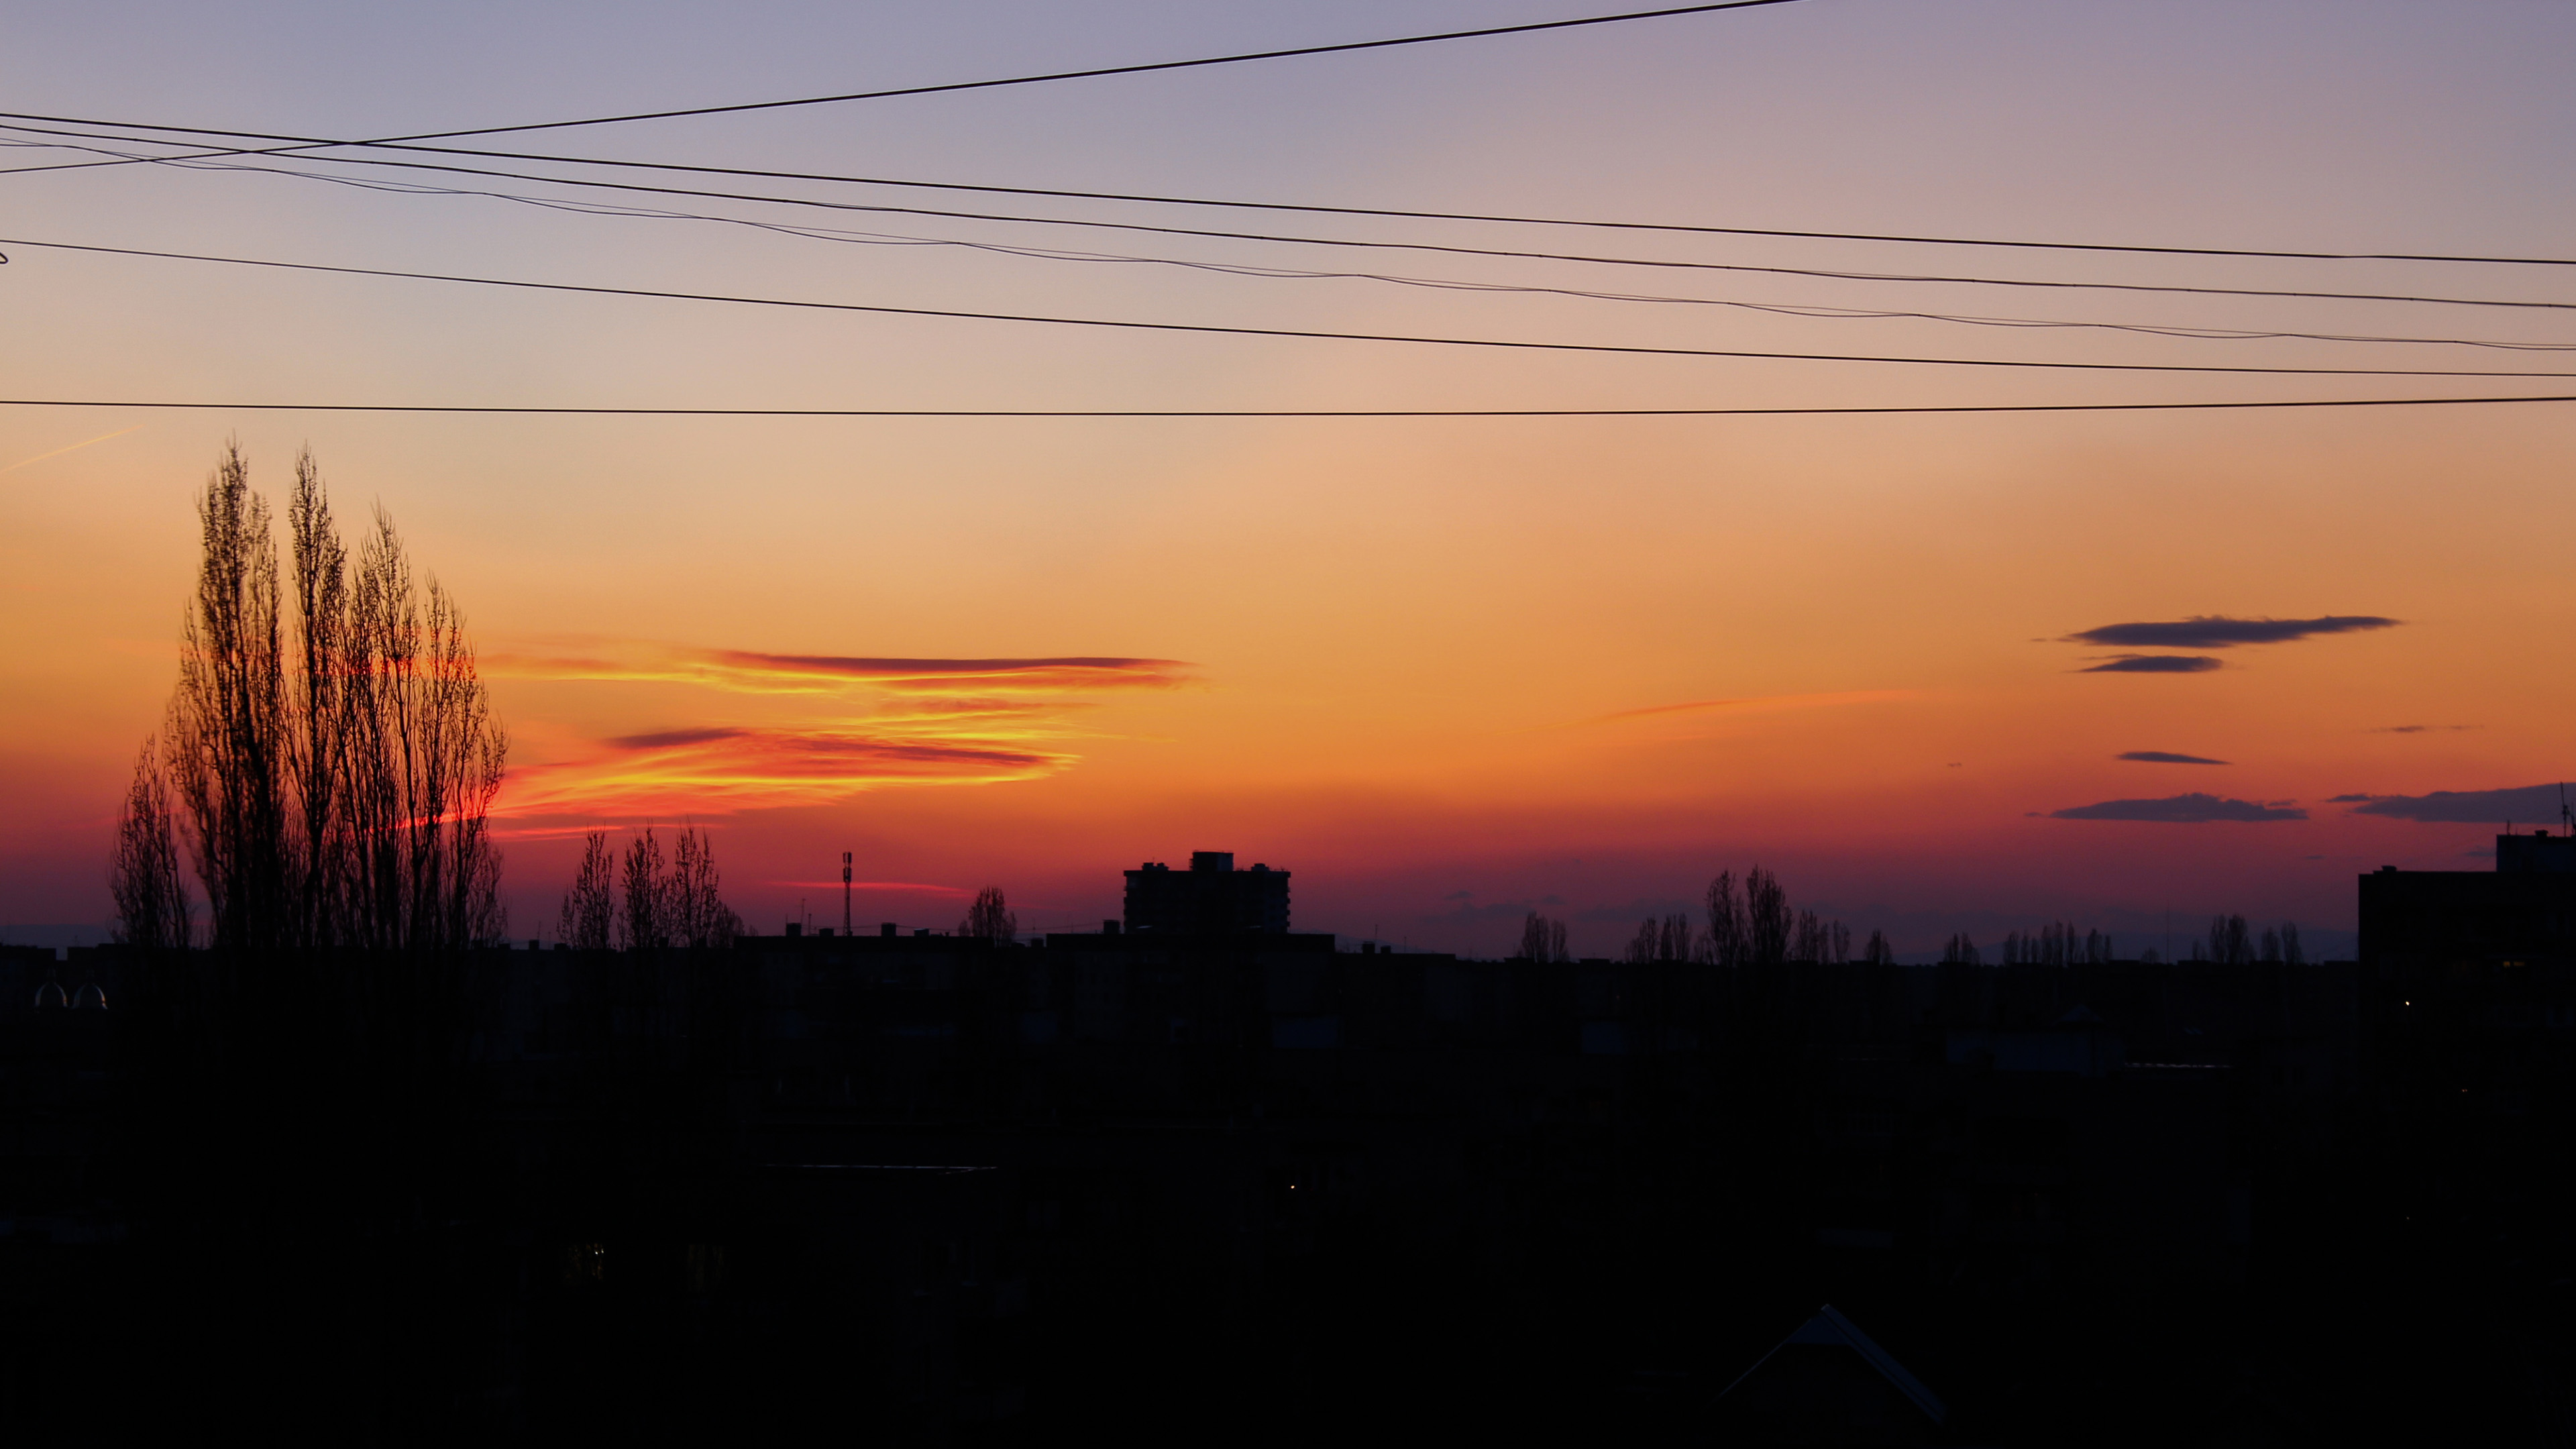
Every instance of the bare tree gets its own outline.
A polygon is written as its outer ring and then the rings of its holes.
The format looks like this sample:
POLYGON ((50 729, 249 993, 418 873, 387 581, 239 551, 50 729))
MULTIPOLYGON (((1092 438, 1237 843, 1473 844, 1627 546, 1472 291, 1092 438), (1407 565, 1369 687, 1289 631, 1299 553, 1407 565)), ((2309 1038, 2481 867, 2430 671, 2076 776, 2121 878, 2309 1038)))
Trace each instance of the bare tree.
POLYGON ((575 950, 598 951, 611 948, 615 915, 613 892, 614 856, 604 831, 593 831, 586 836, 583 856, 572 887, 564 899, 558 923, 558 940, 575 950))
POLYGON ((2305 962, 2298 929, 2294 922, 2285 921, 2278 927, 2282 950, 2282 960, 2290 964, 2300 964, 2305 962))
POLYGON ((998 945, 1011 944, 1016 938, 1018 929, 1016 915, 1008 909, 1004 892, 997 886, 987 886, 979 892, 957 929, 957 936, 998 945))
POLYGON ((2221 964, 2244 964, 2254 960, 2256 949, 2245 918, 2240 915, 2220 915, 2213 918, 2208 935, 2207 959, 2221 964))
POLYGON ((170 787, 157 739, 145 739, 121 814, 111 868, 111 887, 117 910, 117 940, 146 949, 182 948, 191 942, 190 904, 181 879, 179 855, 173 827, 170 787))
POLYGON ((676 839, 670 875, 664 894, 669 930, 675 944, 698 948, 728 948, 741 932, 741 919, 720 899, 720 878, 713 860, 711 841, 692 825, 676 839))
POLYGON ((1881 930, 1873 929, 1863 949, 1862 961, 1874 965, 1895 965, 1895 957, 1892 947, 1881 930))
POLYGON ((1980 952, 1972 940, 1964 933, 1953 934, 1945 944, 1942 957, 1942 964, 1949 965, 1961 964, 1976 965, 1981 963, 1980 952))
POLYGON ((1831 935, 1823 920, 1812 910, 1799 910, 1795 916, 1787 959, 1809 963, 1823 963, 1830 959, 1831 935))
POLYGON ((338 539, 315 460, 308 448, 299 453, 289 509, 297 677, 301 728, 290 733, 288 764, 297 811, 296 892, 301 909, 297 934, 307 944, 333 944, 347 937, 357 843, 347 813, 351 761, 347 702, 348 614, 346 549, 338 539))
POLYGON ((497 892, 498 854, 487 827, 488 808, 502 781, 508 740, 491 715, 459 610, 435 579, 418 586, 391 518, 379 509, 351 579, 343 669, 347 704, 342 723, 353 745, 346 787, 358 848, 354 913, 360 943, 388 947, 454 946, 491 938, 503 928, 497 892))
POLYGON ((1745 883, 1745 955, 1752 964, 1773 965, 1788 960, 1794 921, 1785 892, 1771 873, 1756 865, 1748 872, 1745 883))
POLYGON ((1541 964, 1571 960, 1567 946, 1567 925, 1532 911, 1526 916, 1517 956, 1541 964))
POLYGON ((651 824, 627 845, 622 865, 623 907, 619 921, 618 947, 628 950, 660 949, 672 945, 672 909, 665 892, 667 882, 661 848, 651 824))
POLYGON ((289 904, 287 814, 288 703, 281 669, 278 580, 266 506, 249 489, 247 465, 237 444, 228 444, 198 505, 202 551, 196 590, 183 630, 179 680, 168 735, 170 773, 188 822, 191 852, 207 898, 212 944, 223 949, 275 945, 285 938, 289 904))
POLYGON ((1660 919, 1651 916, 1643 920, 1625 951, 1625 960, 1633 964, 1645 964, 1656 960, 1662 937, 1660 919))
POLYGON ((399 537, 382 511, 353 569, 337 535, 311 453, 299 456, 291 505, 293 638, 280 621, 284 599, 268 511, 249 487, 247 465, 237 445, 228 445, 198 505, 203 549, 163 751, 207 904, 212 944, 232 950, 304 945, 432 949, 496 939, 506 927, 498 895, 499 860, 487 816, 502 779, 508 741, 490 712, 458 609, 436 582, 415 586, 399 537))
POLYGON ((1709 885, 1706 892, 1707 933, 1704 939, 1708 959, 1718 965, 1730 967, 1741 964, 1747 952, 1747 928, 1743 904, 1738 896, 1732 871, 1722 871, 1709 885))

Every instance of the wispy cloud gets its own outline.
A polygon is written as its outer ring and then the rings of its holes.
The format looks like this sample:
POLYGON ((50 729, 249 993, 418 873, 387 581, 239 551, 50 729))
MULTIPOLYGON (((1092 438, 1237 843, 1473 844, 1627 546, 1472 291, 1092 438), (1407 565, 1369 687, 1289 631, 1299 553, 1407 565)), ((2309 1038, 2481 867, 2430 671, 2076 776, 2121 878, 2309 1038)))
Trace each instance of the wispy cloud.
POLYGON ((2205 672, 2222 668, 2222 660, 2207 656, 2160 655, 2143 655, 2127 654, 2074 672, 2101 673, 2180 674, 2205 672))
POLYGON ((1178 661, 1109 656, 942 659, 789 655, 624 641, 587 641, 579 645, 487 655, 485 672, 499 678, 680 683, 729 694, 838 696, 823 718, 785 723, 693 722, 599 739, 564 760, 515 770, 499 809, 516 817, 611 816, 677 811, 719 813, 742 809, 826 803, 887 786, 992 784, 1050 776, 1075 764, 1066 716, 1092 706, 1082 692, 1175 687, 1195 677, 1178 661))
POLYGON ((2324 616, 2302 619, 2240 618, 2225 616, 2194 616, 2183 620, 2110 624, 2064 636, 2063 641, 2114 647, 2221 649, 2239 645, 2288 642, 2314 636, 2390 628, 2402 621, 2378 616, 2324 616))
POLYGON ((2115 758, 2124 761, 2154 763, 2220 766, 2231 763, 2223 760, 2180 753, 2161 751, 2143 750, 2122 753, 2115 758))
POLYGON ((991 694, 1060 693, 1139 688, 1170 688, 1193 681, 1192 666, 1181 661, 1110 656, 975 658, 916 658, 780 654, 627 641, 591 642, 557 651, 506 651, 485 656, 483 672, 496 677, 567 680, 671 682, 757 693, 814 693, 862 687, 899 693, 941 694, 972 690, 991 694))
POLYGON ((945 739, 816 728, 710 727, 659 732, 604 741, 602 751, 576 760, 515 770, 504 804, 510 814, 545 814, 584 810, 620 815, 657 802, 683 803, 701 812, 828 802, 871 789, 902 784, 987 784, 1044 777, 1072 765, 1076 756, 1000 739, 964 737, 945 739))
MULTIPOLYGON (((2547 821, 2559 818, 2562 785, 2554 783, 2474 791, 2437 791, 2421 796, 2390 795, 2337 797, 2365 801, 2352 814, 2385 817, 2428 823, 2464 823, 2491 824, 2508 820, 2547 821)), ((2576 790, 2565 798, 2576 799, 2576 790)))
POLYGON ((2050 818, 2072 820, 2152 822, 2164 823, 2261 822, 2307 819, 2307 812, 2286 801, 2258 803, 2195 792, 2166 798, 2113 800, 2048 812, 2050 818))

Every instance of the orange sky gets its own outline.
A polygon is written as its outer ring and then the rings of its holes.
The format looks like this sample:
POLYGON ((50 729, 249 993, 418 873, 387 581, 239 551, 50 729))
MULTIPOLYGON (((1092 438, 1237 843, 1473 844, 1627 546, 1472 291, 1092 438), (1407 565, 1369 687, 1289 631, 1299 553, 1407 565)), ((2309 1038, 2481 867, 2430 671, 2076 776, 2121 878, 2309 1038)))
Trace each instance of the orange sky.
MULTIPOLYGON (((2139 943, 2223 909, 2349 931, 2354 873, 2382 863, 2469 868, 2495 826, 2359 816, 2331 797, 2530 787, 2567 774, 2571 407, 1891 418, 1363 420, 621 420, 5 407, 0 429, 0 924, 103 920, 105 836, 127 765, 166 697, 194 547, 190 499, 229 434, 273 497, 310 441, 346 518, 380 500, 464 606, 514 746, 506 879, 520 935, 546 933, 582 827, 693 819, 714 829, 731 901, 756 925, 837 914, 838 852, 858 853, 862 919, 947 926, 976 886, 1001 883, 1034 928, 1115 914, 1119 869, 1212 848, 1294 871, 1297 925, 1491 952, 1535 905, 1600 952, 1728 866, 1773 864, 1795 895, 1917 950, 2063 916, 2139 943), (2203 674, 2092 674, 2079 629, 2191 617, 2386 616, 2397 626, 2216 650, 2203 674), (2308 818, 2188 824, 2048 818, 2058 809, 2199 792, 2308 818), (2223 766, 2120 761, 2136 750, 2207 756, 2223 766)), ((2163 7, 2129 28, 2036 5, 1819 4, 1677 29, 925 103, 908 110, 680 125, 612 138, 629 154, 1141 190, 1867 230, 2540 255, 2573 233, 2561 75, 2576 24, 2546 7, 2501 6, 2476 38, 2391 6, 2163 7)), ((1153 336, 486 292, 0 248, 0 396, 824 406, 1726 406, 2463 393, 2497 385, 2411 380, 2030 374, 1153 336)), ((7 178, 15 236, 645 286, 1292 327, 1957 356, 2557 369, 2573 354, 2164 338, 1794 317, 852 247, 687 223, 567 216, 471 198, 386 197, 285 179, 129 169, 7 178)), ((1077 34, 1040 8, 986 4, 938 26, 884 11, 759 10, 744 39, 672 9, 561 87, 500 62, 442 94, 435 52, 378 89, 244 97, 188 78, 185 13, 121 76, 84 57, 111 22, 60 18, 0 68, 29 111, 378 134, 460 125, 1547 18, 1546 6, 1109 7, 1077 34), (754 39, 880 39, 863 67, 747 56, 754 39)), ((1869 287, 1619 273, 1620 286, 1789 302, 2576 342, 2576 313, 1869 287)), ((2433 289, 2576 301, 2564 270, 2075 257, 1547 233, 1550 243, 1792 265, 1986 270, 2233 286, 2433 289)), ((1406 254, 1407 271, 1572 286, 1582 270, 1406 254)), ((464 35, 536 48, 577 10, 465 14, 464 35)), ((314 66, 385 34, 302 38, 314 66)), ((1144 242, 1046 231, 1047 245, 1135 249, 1144 242)), ((255 35, 199 39, 254 68, 255 35)), ((1320 264, 1207 243, 1206 259, 1320 264)), ((1394 222, 1298 228, 1429 236, 1394 222)))

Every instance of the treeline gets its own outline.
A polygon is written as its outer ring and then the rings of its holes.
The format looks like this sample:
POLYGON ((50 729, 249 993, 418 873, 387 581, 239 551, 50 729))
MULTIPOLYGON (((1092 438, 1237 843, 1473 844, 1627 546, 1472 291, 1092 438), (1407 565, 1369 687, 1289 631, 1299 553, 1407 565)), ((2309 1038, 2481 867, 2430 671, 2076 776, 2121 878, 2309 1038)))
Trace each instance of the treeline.
MULTIPOLYGON (((1855 958, 1848 927, 1811 909, 1795 908, 1774 874, 1756 865, 1738 882, 1731 871, 1719 873, 1705 891, 1705 924, 1679 912, 1644 918, 1622 952, 1629 963, 1692 962, 1732 967, 1801 963, 1834 964, 1853 960, 1892 965, 1896 954, 1881 930, 1872 929, 1855 958)), ((2289 921, 2255 934, 2243 915, 2214 916, 2205 938, 2191 942, 2186 959, 2226 964, 2305 961, 2297 926, 2289 921)), ((2054 921, 2029 932, 2009 931, 1992 955, 1997 965, 2068 965, 2109 962, 2115 958, 2112 934, 2054 921)), ((1566 922, 1529 912, 1512 958, 1543 962, 1570 962, 1566 922)), ((1943 964, 1985 964, 1989 956, 1964 932, 1945 940, 1940 959, 1943 964)), ((2162 953, 2150 947, 2137 959, 2156 962, 2162 953)))
MULTIPOLYGON (((1705 926, 1680 912, 1643 919, 1624 951, 1624 959, 1632 963, 1695 962, 1730 967, 1798 962, 1837 963, 1853 959, 1850 928, 1811 909, 1795 909, 1774 874, 1756 865, 1739 882, 1732 871, 1722 871, 1705 890, 1705 926)), ((1526 917, 1517 958, 1546 962, 1570 961, 1565 923, 1532 912, 1526 917)), ((1893 962, 1893 951, 1882 932, 1872 930, 1858 959, 1871 962, 1893 962)))
POLYGON ((501 859, 486 818, 504 777, 508 737, 491 712, 457 604, 434 578, 416 578, 392 519, 380 508, 353 556, 341 540, 312 454, 298 456, 288 512, 290 556, 281 572, 267 504, 253 492, 239 445, 228 445, 197 504, 202 544, 196 587, 183 624, 179 678, 160 732, 146 740, 120 817, 110 869, 121 940, 144 947, 442 949, 494 941, 507 929, 498 891, 501 859), (198 932, 180 862, 185 857, 201 890, 207 918, 198 932))
POLYGON ((666 863, 655 828, 649 825, 628 844, 621 862, 603 830, 589 832, 576 877, 559 910, 558 943, 579 950, 729 947, 744 928, 739 916, 720 899, 720 879, 709 840, 693 826, 683 828, 666 863))

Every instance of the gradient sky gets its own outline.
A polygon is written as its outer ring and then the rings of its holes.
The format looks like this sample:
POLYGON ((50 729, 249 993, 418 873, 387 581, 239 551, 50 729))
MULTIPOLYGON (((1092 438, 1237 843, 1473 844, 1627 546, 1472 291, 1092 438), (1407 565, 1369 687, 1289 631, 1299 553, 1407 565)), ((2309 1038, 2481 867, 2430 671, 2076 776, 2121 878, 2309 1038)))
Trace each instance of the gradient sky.
MULTIPOLYGON (((166 699, 193 557, 192 496, 230 435, 273 497, 309 441, 346 521, 380 502, 464 606, 515 749, 504 809, 515 933, 547 934, 582 828, 693 820, 714 830, 729 899, 756 925, 837 914, 838 852, 858 853, 861 921, 947 926, 978 885, 1003 884, 1031 929, 1115 915, 1120 869, 1211 848, 1294 870, 1297 926, 1491 953, 1535 905, 1601 953, 1724 867, 1770 864, 1796 897, 1916 950, 2063 917, 2145 945, 2227 910, 2348 941, 2357 870, 2482 867, 2479 810, 2342 800, 2533 787, 2568 774, 2572 405, 2205 414, 1474 420, 722 420, 0 408, 0 924, 102 921, 107 833, 132 754, 166 699), (2132 650, 2067 640, 2106 625, 2199 616, 2401 622, 2227 648, 2132 650), (2197 794, 2257 820, 2060 819, 2052 812, 2197 794), (2199 673, 2086 672, 2124 651, 2218 659, 2199 673)), ((2024 0, 1813 0, 1766 10, 1158 75, 498 138, 504 149, 1030 186, 1764 227, 2304 250, 2565 256, 2576 230, 2576 11, 2560 3, 2040 3, 2024 0)), ((2576 392, 2559 382, 2076 373, 1559 354, 1140 333, 513 292, 42 250, 51 241, 662 289, 1255 326, 1729 348, 2141 362, 2576 370, 2576 352, 2200 338, 1839 318, 834 242, 712 222, 571 214, 482 197, 394 195, 274 175, 135 166, 1 176, 0 397, 840 407, 1263 408, 1790 406, 2576 392)), ((381 135, 1017 74, 1601 13, 1537 0, 1281 5, 969 2, 940 5, 84 5, 13 14, 0 68, 5 110, 300 134, 381 135)), ((2576 312, 1832 281, 1241 243, 937 218, 850 214, 819 223, 903 237, 1739 301, 2058 320, 2576 344, 2576 312)), ((879 203, 1775 266, 2576 302, 2569 268, 2119 256, 1329 218, 814 186, 803 194, 879 203)), ((694 209, 815 224, 813 214, 708 202, 694 209)), ((0 167, 74 159, 5 149, 0 167)))

